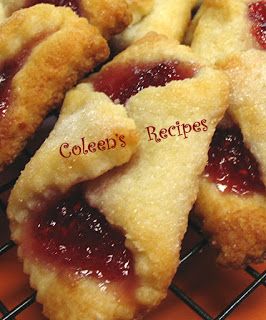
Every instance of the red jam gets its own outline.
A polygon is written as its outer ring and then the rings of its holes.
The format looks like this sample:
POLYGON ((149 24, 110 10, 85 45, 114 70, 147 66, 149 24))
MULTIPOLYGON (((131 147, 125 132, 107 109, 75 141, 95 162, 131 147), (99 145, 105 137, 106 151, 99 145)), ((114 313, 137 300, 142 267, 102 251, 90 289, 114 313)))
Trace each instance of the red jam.
POLYGON ((216 184, 219 190, 223 192, 231 192, 239 194, 248 194, 254 192, 265 193, 265 187, 262 182, 260 176, 258 164, 255 158, 245 146, 243 141, 243 137, 239 128, 236 127, 226 129, 220 128, 217 129, 213 138, 209 152, 209 157, 208 164, 205 170, 205 175, 216 184))
POLYGON ((0 119, 4 117, 10 104, 11 96, 11 84, 14 77, 19 71, 23 66, 27 58, 36 44, 43 37, 39 37, 33 41, 13 58, 4 62, 3 65, 0 65, 0 119))
POLYGON ((79 8, 79 4, 80 0, 27 0, 26 5, 23 7, 30 7, 37 4, 44 3, 51 4, 57 6, 64 6, 69 7, 78 14, 79 14, 80 9, 79 8))
POLYGON ((103 92, 111 98, 115 102, 123 104, 131 97, 135 95, 142 90, 151 86, 155 87, 164 86, 168 83, 174 80, 182 80, 193 77, 196 73, 196 69, 193 65, 176 61, 169 61, 171 62, 153 63, 141 64, 137 65, 131 64, 114 65, 107 68, 100 72, 93 80, 93 84, 96 91, 103 92))
POLYGON ((262 0, 250 4, 249 7, 249 17, 252 22, 252 25, 251 30, 253 35, 256 39, 261 48, 265 50, 266 48, 266 0, 262 0))
POLYGON ((58 201, 53 201, 40 213, 37 212, 34 219, 30 223, 30 227, 31 239, 35 239, 31 245, 34 256, 39 257, 43 262, 50 263, 58 267, 60 271, 67 271, 68 274, 74 274, 79 277, 93 277, 107 282, 112 280, 117 281, 125 279, 133 274, 133 258, 131 253, 125 246, 125 236, 117 229, 111 226, 99 211, 90 207, 81 195, 82 191, 80 187, 75 187, 58 201))

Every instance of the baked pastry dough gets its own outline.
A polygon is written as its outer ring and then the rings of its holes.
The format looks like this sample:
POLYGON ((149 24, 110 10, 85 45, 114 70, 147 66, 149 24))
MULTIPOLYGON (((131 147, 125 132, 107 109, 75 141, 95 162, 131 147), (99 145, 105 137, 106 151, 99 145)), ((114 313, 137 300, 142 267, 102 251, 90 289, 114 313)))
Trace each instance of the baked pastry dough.
POLYGON ((131 12, 132 12, 133 18, 132 24, 134 24, 138 22, 144 17, 151 12, 154 5, 154 1, 156 0, 126 0, 126 2, 127 2, 131 12))
POLYGON ((220 62, 218 66, 224 70, 229 76, 231 85, 230 104, 228 111, 233 120, 241 129, 244 139, 246 145, 251 151, 259 163, 263 181, 266 186, 266 134, 265 130, 266 126, 266 111, 265 107, 266 103, 266 92, 265 88, 266 82, 266 53, 259 50, 252 49, 240 54, 235 54, 220 62))
POLYGON ((55 189, 59 192, 63 193, 70 189, 72 185, 97 177, 114 167, 126 163, 137 148, 138 136, 135 125, 133 120, 128 118, 124 108, 118 105, 114 106, 112 102, 103 94, 93 92, 90 85, 83 83, 78 86, 67 93, 59 118, 54 128, 47 139, 31 160, 22 173, 17 183, 12 192, 9 203, 9 212, 12 219, 17 217, 16 208, 22 213, 23 210, 32 210, 27 207, 40 206, 38 195, 45 194, 49 195, 49 190, 55 189), (89 142, 93 141, 97 142, 104 138, 111 138, 116 134, 123 135, 126 142, 126 147, 120 147, 107 149, 103 151, 89 152, 79 150, 78 145, 83 137, 89 142), (41 170, 37 170, 41 163, 47 163, 41 170), (70 155, 71 148, 73 155, 70 155))
MULTIPOLYGON (((237 159, 228 176, 220 177, 221 181, 216 183, 205 177, 202 178, 200 190, 195 208, 196 213, 203 221, 203 227, 211 236, 215 245, 219 250, 218 260, 221 264, 238 268, 252 262, 259 262, 264 258, 266 247, 266 227, 265 186, 265 160, 265 104, 266 100, 265 91, 265 53, 261 49, 265 49, 266 41, 264 31, 266 1, 262 0, 257 1, 247 0, 237 0, 213 1, 205 0, 194 19, 187 36, 187 43, 191 43, 192 48, 197 54, 206 59, 211 63, 216 63, 217 67, 225 70, 229 77, 231 85, 230 100, 228 114, 242 131, 245 147, 240 147, 249 150, 245 159, 255 156, 258 163, 260 173, 253 174, 253 165, 249 168, 247 180, 242 181, 243 186, 250 183, 255 176, 259 175, 258 190, 242 190, 240 193, 238 189, 227 192, 226 184, 222 179, 230 179, 237 174, 241 175, 238 167, 245 158, 237 159)), ((232 155, 231 163, 236 153, 233 146, 227 152, 232 155)), ((244 174, 247 166, 243 162, 244 174)), ((239 143, 239 137, 235 140, 239 143)))
MULTIPOLYGON (((260 20, 264 18, 259 16, 259 5, 265 6, 265 0, 226 0, 222 1, 218 0, 205 0, 194 18, 186 37, 186 43, 191 45, 194 52, 211 63, 223 58, 230 53, 244 51, 253 48, 261 48, 263 39, 259 39, 259 43, 256 38, 258 25, 254 15, 260 20)), ((265 28, 262 22, 261 29, 265 28)), ((265 45, 266 47, 266 39, 264 35, 265 45)), ((263 38, 263 30, 261 35, 263 38)))
POLYGON ((124 32, 117 36, 112 40, 112 44, 114 48, 118 51, 120 51, 127 47, 136 40, 141 38, 149 32, 156 32, 177 40, 180 41, 182 40, 187 26, 190 20, 191 16, 191 12, 195 4, 195 0, 185 0, 187 1, 179 0, 154 0, 154 3, 151 12, 144 17, 139 21, 130 25, 124 32))
MULTIPOLYGON (((248 151, 242 146, 242 142, 238 135, 233 134, 237 131, 234 127, 225 131, 230 133, 225 138, 225 143, 223 148, 218 147, 218 151, 224 155, 224 146, 226 147, 227 154, 220 159, 215 152, 217 158, 216 162, 221 166, 219 179, 215 179, 208 169, 206 169, 206 175, 201 180, 200 189, 195 207, 195 212, 203 221, 204 230, 210 234, 213 243, 219 250, 218 262, 223 265, 238 268, 242 267, 252 262, 261 262, 265 256, 266 240, 265 235, 266 221, 265 217, 266 207, 265 188, 259 177, 257 167, 254 171, 254 161, 248 151), (229 148, 226 144, 233 142, 233 146, 229 148)), ((213 165, 213 160, 209 162, 213 165)))
POLYGON ((265 237, 266 223, 265 219, 266 205, 266 199, 264 194, 255 193, 249 196, 241 196, 231 193, 223 193, 218 190, 215 184, 211 182, 206 178, 202 178, 200 184, 200 189, 195 208, 196 213, 203 221, 204 231, 210 234, 212 240, 212 244, 219 250, 219 254, 217 262, 222 265, 235 268, 239 268, 251 263, 261 263, 265 257, 266 240, 265 237))
POLYGON ((84 19, 78 17, 68 8, 56 8, 50 5, 43 4, 18 11, 0 27, 0 73, 3 80, 0 85, 0 171, 6 165, 12 162, 24 147, 27 140, 35 131, 49 111, 62 101, 66 91, 74 85, 82 76, 108 57, 109 50, 106 42, 99 32, 84 19))
POLYGON ((117 1, 109 0, 65 0, 61 1, 57 0, 1 0, 0 7, 0 12, 2 12, 2 18, 10 16, 14 11, 41 3, 47 3, 56 5, 61 6, 68 6, 72 8, 76 13, 83 17, 87 18, 91 24, 99 28, 100 31, 104 37, 109 38, 113 35, 119 33, 125 29, 130 23, 132 19, 131 13, 125 0, 115 0, 117 1))
MULTIPOLYGON (((243 175, 248 168, 248 176, 243 185, 245 190, 245 185, 252 183, 256 188, 251 192, 223 192, 219 191, 216 184, 207 178, 202 179, 196 207, 196 212, 203 220, 205 230, 211 234, 214 243, 220 250, 218 260, 221 264, 237 267, 245 265, 251 262, 260 262, 265 258, 266 246, 266 194, 265 190, 266 180, 266 136, 265 132, 266 122, 266 113, 265 109, 266 99, 265 85, 266 81, 266 56, 264 51, 252 49, 245 52, 232 55, 219 63, 219 67, 225 70, 230 79, 231 85, 230 105, 228 112, 235 124, 239 126, 243 135, 245 146, 250 150, 257 160, 259 168, 259 174, 254 168, 253 162, 248 166, 242 164, 242 172, 237 172, 239 164, 236 160, 233 171, 229 176, 229 180, 236 174, 243 175), (257 175, 261 178, 258 182, 257 175)), ((234 157, 237 152, 233 150, 230 154, 234 157)), ((242 157, 240 161, 246 160, 242 157)))
MULTIPOLYGON (((222 72, 204 67, 189 49, 163 37, 151 34, 130 47, 102 69, 99 73, 89 78, 87 84, 81 84, 80 89, 87 90, 88 86, 95 89, 99 80, 103 86, 105 78, 108 85, 114 89, 124 75, 122 68, 132 66, 133 74, 148 66, 156 74, 157 84, 151 87, 145 82, 138 93, 128 87, 122 90, 136 94, 125 101, 125 109, 135 121, 140 135, 140 144, 136 153, 128 164, 112 170, 99 178, 85 183, 79 196, 91 206, 98 209, 111 225, 123 232, 125 239, 121 244, 132 258, 128 260, 127 266, 132 273, 124 279, 112 280, 114 270, 110 268, 98 271, 98 276, 87 277, 94 271, 85 270, 82 277, 75 281, 75 274, 70 272, 70 278, 65 276, 53 259, 50 264, 39 258, 40 251, 36 251, 34 255, 29 254, 28 242, 23 236, 23 232, 34 218, 34 208, 43 208, 35 201, 28 201, 37 193, 52 197, 47 191, 47 182, 54 180, 63 192, 70 185, 68 181, 76 171, 76 163, 68 165, 69 169, 59 174, 53 174, 55 167, 60 171, 63 163, 49 159, 49 168, 38 177, 34 177, 34 173, 42 158, 46 159, 56 144, 55 133, 62 137, 62 133, 68 125, 64 118, 65 106, 54 131, 26 168, 12 192, 8 208, 13 239, 19 243, 19 255, 24 258, 24 269, 30 276, 32 286, 38 290, 37 298, 44 306, 44 314, 53 320, 80 319, 132 319, 158 304, 166 295, 167 288, 177 268, 181 241, 186 230, 188 214, 197 195, 199 177, 206 163, 208 147, 216 125, 226 109, 229 89, 227 80, 222 72), (146 131, 146 126, 169 127, 170 135, 166 138, 166 130, 160 131, 162 142, 149 141, 146 131), (178 136, 178 127, 172 127, 179 120, 181 128, 192 128, 186 135, 178 136), (110 73, 115 82, 107 82, 110 73), (185 81, 174 81, 179 78, 185 81), (62 303, 67 299, 69 304, 62 303), (203 125, 199 122, 204 118, 203 125)), ((115 110, 122 108, 116 103, 123 98, 110 95, 115 104, 103 93, 91 93, 91 113, 105 101, 115 110)), ((97 169, 103 163, 99 157, 97 165, 86 163, 86 169, 82 173, 98 171, 94 175, 102 174, 97 169)), ((122 124, 118 119, 114 119, 106 126, 101 124, 101 128, 122 124)), ((98 128, 98 121, 92 120, 88 133, 98 128)), ((73 117, 77 117, 73 107, 75 103, 69 109, 73 117)), ((63 205, 63 214, 67 214, 68 205, 63 205)), ((82 174, 82 180, 94 177, 82 174)), ((71 101, 72 96, 67 96, 65 104, 71 101)), ((71 182, 79 183, 81 179, 74 178, 71 182)), ((82 124, 88 124, 81 114, 82 124)), ((101 226, 97 224, 97 230, 101 230, 101 226)), ((70 131, 68 138, 74 136, 70 131)), ((108 156, 103 162, 108 161, 108 156)))
MULTIPOLYGON (((135 271, 138 278, 138 285, 135 292, 136 305, 135 309, 127 305, 128 314, 135 313, 139 305, 150 308, 156 305, 165 297, 167 289, 179 263, 179 254, 181 243, 187 224, 187 218, 197 193, 197 186, 200 173, 206 160, 206 154, 212 134, 217 123, 223 114, 227 104, 228 84, 222 73, 202 66, 200 61, 185 47, 177 45, 175 41, 167 40, 162 37, 151 36, 143 39, 114 59, 112 63, 103 68, 102 74, 111 67, 127 63, 147 63, 158 61, 169 61, 176 60, 182 63, 187 62, 198 65, 198 73, 193 78, 182 81, 172 81, 164 87, 156 88, 152 87, 145 89, 128 100, 126 106, 129 116, 134 119, 141 133, 141 141, 140 146, 136 154, 128 164, 119 170, 114 170, 87 185, 87 199, 92 206, 98 208, 107 217, 108 221, 124 230, 127 239, 126 244, 132 251, 135 259, 135 271), (181 123, 193 122, 204 118, 210 127, 207 132, 195 133, 187 139, 176 137, 165 137, 164 141, 157 143, 148 139, 147 134, 142 128, 146 128, 151 125, 157 128, 165 128, 177 121, 181 123)), ((116 315, 112 318, 120 318, 116 315)))
POLYGON ((18 180, 11 194, 7 211, 9 216, 13 239, 19 243, 18 255, 24 259, 24 268, 26 272, 31 274, 31 284, 39 289, 40 300, 46 304, 42 299, 43 293, 49 288, 58 293, 60 299, 62 294, 76 300, 77 315, 73 318, 71 313, 67 313, 64 305, 58 305, 58 299, 53 300, 53 305, 48 305, 49 310, 55 308, 56 312, 50 318, 55 319, 93 319, 86 314, 87 305, 81 306, 85 301, 89 306, 91 302, 84 291, 88 288, 88 281, 81 280, 76 288, 71 283, 62 287, 61 278, 43 264, 38 262, 38 254, 32 258, 30 254, 30 249, 26 246, 32 242, 37 242, 37 237, 31 239, 24 227, 33 214, 37 215, 47 202, 67 190, 74 184, 97 177, 113 167, 120 165, 128 161, 137 148, 138 134, 133 120, 129 119, 123 106, 115 105, 103 94, 92 92, 90 84, 81 84, 68 93, 64 102, 61 113, 53 131, 25 168, 18 180), (127 146, 123 147, 119 145, 115 148, 82 153, 78 155, 78 145, 81 137, 85 137, 86 141, 102 141, 99 139, 113 139, 118 134, 123 136, 127 146), (60 152, 60 146, 67 143, 70 147, 63 152, 64 158, 60 152), (77 154, 70 157, 65 157, 70 149, 77 154), (83 291, 82 296, 76 296, 79 290, 83 291), (60 312, 59 317, 56 313, 60 312), (75 144, 77 147, 72 148, 75 144))

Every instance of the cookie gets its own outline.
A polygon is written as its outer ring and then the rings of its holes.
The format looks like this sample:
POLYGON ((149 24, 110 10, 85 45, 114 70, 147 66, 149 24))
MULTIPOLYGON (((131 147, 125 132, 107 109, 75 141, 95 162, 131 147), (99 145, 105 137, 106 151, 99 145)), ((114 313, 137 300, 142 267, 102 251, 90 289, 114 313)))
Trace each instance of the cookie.
POLYGON ((46 0, 10 0, 2 2, 0 5, 0 10, 3 20, 8 17, 17 10, 24 8, 30 7, 37 4, 46 3, 58 6, 65 6, 69 7, 77 14, 88 19, 89 23, 97 27, 104 37, 108 38, 124 30, 130 23, 132 19, 132 14, 125 0, 117 0, 115 1, 107 0, 46 0))
POLYGON ((205 0, 195 17, 188 33, 186 43, 190 44, 194 52, 206 60, 210 63, 214 63, 219 60, 224 58, 229 54, 248 50, 253 48, 265 50, 266 46, 265 28, 266 14, 266 4, 265 0, 252 1, 250 0, 227 0, 223 1, 217 0, 205 0))
POLYGON ((185 1, 179 0, 170 0, 166 1, 162 0, 154 0, 152 8, 150 12, 140 20, 132 23, 124 32, 117 36, 112 40, 112 46, 116 51, 120 51, 124 49, 137 40, 143 37, 149 32, 156 32, 160 34, 166 35, 167 37, 175 39, 179 41, 183 39, 184 34, 191 17, 191 12, 195 4, 195 0, 189 0, 185 1))
POLYGON ((252 49, 245 52, 233 54, 219 63, 219 67, 225 71, 230 79, 231 87, 228 114, 232 119, 233 127, 218 129, 209 154, 209 163, 206 169, 206 176, 202 178, 200 190, 195 209, 196 213, 203 221, 203 227, 210 235, 219 253, 218 262, 223 265, 238 268, 253 262, 261 262, 265 258, 266 246, 266 192, 265 187, 266 179, 265 170, 266 166, 265 159, 265 143, 266 139, 265 132, 265 107, 266 100, 265 89, 265 76, 266 54, 261 50, 252 49))
POLYGON ((0 170, 12 162, 24 147, 27 141, 33 134, 48 113, 62 102, 65 92, 87 73, 108 57, 109 51, 106 41, 95 27, 88 24, 87 20, 80 18, 69 8, 56 8, 50 5, 43 4, 15 12, 13 16, 0 26, 0 72, 2 80, 0 86, 0 170))

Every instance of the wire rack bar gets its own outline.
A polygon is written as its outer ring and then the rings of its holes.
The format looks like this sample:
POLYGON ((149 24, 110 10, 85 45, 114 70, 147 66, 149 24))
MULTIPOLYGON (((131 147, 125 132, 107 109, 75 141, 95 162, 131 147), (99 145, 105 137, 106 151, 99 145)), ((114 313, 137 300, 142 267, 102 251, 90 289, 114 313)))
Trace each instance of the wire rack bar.
POLYGON ((215 320, 223 320, 227 318, 237 306, 247 298, 255 289, 265 281, 266 277, 266 271, 263 273, 262 273, 260 277, 249 285, 230 305, 215 318, 215 320))
POLYGON ((199 252, 206 246, 208 245, 208 240, 204 238, 191 249, 180 261, 180 264, 182 264, 194 255, 199 252))
POLYGON ((194 301, 180 289, 174 285, 173 284, 170 286, 170 290, 177 296, 186 304, 199 315, 202 319, 207 320, 213 320, 213 318, 204 310, 194 301))
MULTIPOLYGON (((257 279, 260 277, 260 273, 258 272, 250 266, 249 266, 244 270, 249 274, 254 278, 257 279)), ((266 286, 266 281, 265 279, 262 283, 262 285, 266 286)))
POLYGON ((36 293, 33 294, 22 302, 8 313, 9 314, 4 315, 0 320, 10 320, 14 318, 15 316, 19 314, 24 310, 34 303, 36 298, 36 293))
MULTIPOLYGON (((2 314, 4 316, 10 313, 9 312, 9 311, 4 304, 0 301, 0 311, 2 314)), ((10 318, 10 320, 15 320, 15 318, 10 318)))
POLYGON ((5 305, 1 302, 3 301, 0 301, 0 312, 4 315, 9 312, 5 305))
POLYGON ((8 250, 12 249, 15 245, 15 243, 14 242, 10 240, 10 241, 5 244, 4 245, 0 247, 0 256, 7 252, 8 250))

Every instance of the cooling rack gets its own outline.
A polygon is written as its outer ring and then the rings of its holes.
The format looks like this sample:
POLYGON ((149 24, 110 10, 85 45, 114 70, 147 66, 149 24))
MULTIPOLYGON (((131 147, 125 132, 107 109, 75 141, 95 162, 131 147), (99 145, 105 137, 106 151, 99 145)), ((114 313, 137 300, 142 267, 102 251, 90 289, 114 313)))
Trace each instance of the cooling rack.
MULTIPOLYGON (((257 288, 261 286, 265 288, 266 284, 266 270, 262 272, 259 272, 249 265, 244 271, 252 277, 252 280, 247 287, 234 298, 219 314, 214 317, 210 315, 209 311, 200 306, 191 296, 181 289, 173 282, 168 289, 179 299, 196 313, 201 319, 208 320, 223 320, 228 318, 242 302, 250 296, 257 288)), ((15 317, 22 313, 26 309, 36 302, 36 294, 33 293, 18 304, 10 311, 2 300, 4 298, 0 296, 0 320, 15 320, 15 317)), ((209 245, 208 239, 201 231, 200 227, 194 222, 190 221, 190 228, 197 234, 199 239, 181 258, 181 266, 191 261, 191 259, 203 249, 209 245)), ((2 185, 0 185, 0 214, 5 216, 6 206, 5 201, 1 200, 1 195, 8 193, 12 188, 17 178, 16 175, 2 185)), ((0 256, 5 256, 16 245, 11 240, 3 244, 0 243, 0 256)), ((23 153, 24 163, 27 162, 41 143, 40 140, 37 144, 35 143, 33 148, 26 148, 23 153)), ((46 136, 46 134, 41 133, 42 139, 43 141, 46 136)), ((185 320, 177 317, 169 320, 185 320)), ((1 271, 1 265, 0 267, 0 273, 1 271)))

